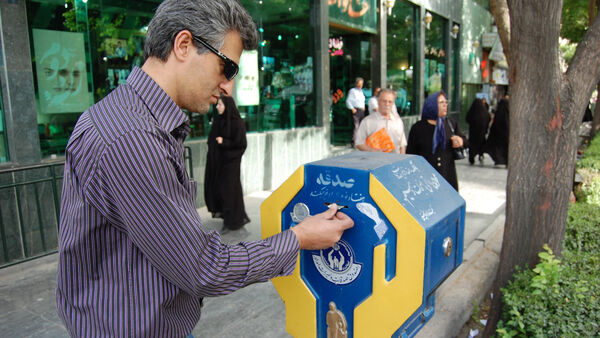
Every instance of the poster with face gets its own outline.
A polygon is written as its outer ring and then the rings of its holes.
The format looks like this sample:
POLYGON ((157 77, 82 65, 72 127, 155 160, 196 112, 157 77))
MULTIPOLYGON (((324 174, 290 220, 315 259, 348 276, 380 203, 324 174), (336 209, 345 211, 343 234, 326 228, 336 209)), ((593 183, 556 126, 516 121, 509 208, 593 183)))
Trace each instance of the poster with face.
POLYGON ((90 106, 91 93, 88 92, 88 84, 85 60, 84 38, 83 33, 33 29, 33 35, 36 65, 36 72, 39 94, 39 108, 42 113, 63 113, 82 112, 90 106))
POLYGON ((238 106, 250 106, 259 104, 259 90, 258 67, 258 50, 248 51, 244 50, 240 59, 239 72, 235 79, 234 85, 233 96, 238 106))

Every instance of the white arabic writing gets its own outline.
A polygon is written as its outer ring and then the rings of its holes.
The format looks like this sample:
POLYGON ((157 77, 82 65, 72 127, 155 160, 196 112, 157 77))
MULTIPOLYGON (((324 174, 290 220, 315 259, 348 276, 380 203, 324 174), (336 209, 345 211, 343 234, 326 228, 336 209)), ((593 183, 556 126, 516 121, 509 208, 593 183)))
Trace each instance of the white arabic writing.
POLYGON ((404 196, 404 200, 414 207, 413 201, 417 198, 422 198, 426 197, 435 191, 439 190, 440 183, 436 175, 432 173, 430 178, 426 179, 422 176, 418 177, 421 179, 407 182, 407 189, 401 191, 404 196))
POLYGON ((393 175, 398 179, 402 179, 419 171, 419 168, 412 162, 414 161, 409 161, 409 163, 410 167, 397 167, 393 169, 392 170, 393 175))
POLYGON ((353 187, 354 186, 355 180, 351 178, 345 181, 345 182, 340 179, 339 175, 335 174, 335 180, 332 180, 330 174, 326 173, 324 178, 323 173, 320 173, 319 176, 316 181, 318 185, 331 185, 334 187, 340 186, 341 187, 349 189, 353 187))
POLYGON ((350 202, 354 203, 359 202, 364 200, 365 198, 364 194, 360 193, 345 191, 341 191, 338 189, 334 189, 329 186, 323 186, 318 189, 316 189, 310 192, 310 197, 320 197, 327 200, 338 201, 339 203, 346 202, 350 202))

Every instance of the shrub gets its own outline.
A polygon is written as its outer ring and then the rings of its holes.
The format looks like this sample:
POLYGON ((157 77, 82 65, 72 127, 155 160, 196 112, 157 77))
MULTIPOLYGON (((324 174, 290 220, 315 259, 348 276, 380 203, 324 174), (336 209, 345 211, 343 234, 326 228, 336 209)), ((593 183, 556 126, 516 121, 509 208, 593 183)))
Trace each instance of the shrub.
POLYGON ((576 336, 589 337, 600 337, 600 149, 600 137, 596 137, 591 143, 578 164, 578 170, 584 181, 578 195, 578 202, 569 207, 562 257, 559 261, 546 245, 544 251, 539 254, 540 261, 534 269, 517 269, 513 276, 514 280, 502 289, 504 303, 500 321, 497 326, 497 333, 502 337, 572 337, 576 336))
POLYGON ((576 192, 577 199, 586 203, 600 205, 600 137, 595 137, 585 151, 582 158, 577 162, 577 170, 583 181, 580 188, 576 192))
POLYGON ((577 166, 579 168, 587 168, 591 169, 597 173, 600 173, 600 137, 595 137, 590 143, 590 144, 585 151, 583 157, 578 161, 577 166))
POLYGON ((600 252, 600 215, 599 208, 595 205, 583 203, 575 203, 570 206, 568 211, 565 238, 563 242, 563 250, 576 253, 593 252, 600 252))
POLYGON ((501 320, 497 326, 497 333, 502 337, 566 337, 581 336, 585 337, 598 336, 600 332, 600 272, 598 272, 599 261, 597 253, 591 254, 576 255, 567 251, 561 260, 556 259, 551 250, 546 246, 545 251, 540 253, 540 263, 532 270, 517 270, 513 281, 509 283, 507 287, 502 289, 504 306, 501 320))

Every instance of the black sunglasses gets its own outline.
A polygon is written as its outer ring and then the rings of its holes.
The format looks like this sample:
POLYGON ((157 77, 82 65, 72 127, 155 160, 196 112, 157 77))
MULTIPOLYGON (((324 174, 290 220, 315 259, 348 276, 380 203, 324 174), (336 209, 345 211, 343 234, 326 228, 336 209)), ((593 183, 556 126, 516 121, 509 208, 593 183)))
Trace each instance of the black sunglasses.
POLYGON ((197 42, 201 44, 220 58, 221 58, 224 63, 224 68, 223 72, 226 78, 230 81, 235 78, 239 70, 239 66, 233 61, 209 44, 203 39, 193 35, 193 39, 197 42))

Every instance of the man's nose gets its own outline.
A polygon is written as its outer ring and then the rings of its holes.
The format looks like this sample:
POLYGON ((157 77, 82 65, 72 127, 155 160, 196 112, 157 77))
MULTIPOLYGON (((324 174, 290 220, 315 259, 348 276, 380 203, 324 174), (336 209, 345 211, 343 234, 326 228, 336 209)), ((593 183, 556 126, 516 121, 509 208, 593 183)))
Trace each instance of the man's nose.
POLYGON ((227 96, 231 96, 233 91, 234 83, 235 79, 233 79, 230 81, 222 82, 219 87, 221 92, 227 96))

